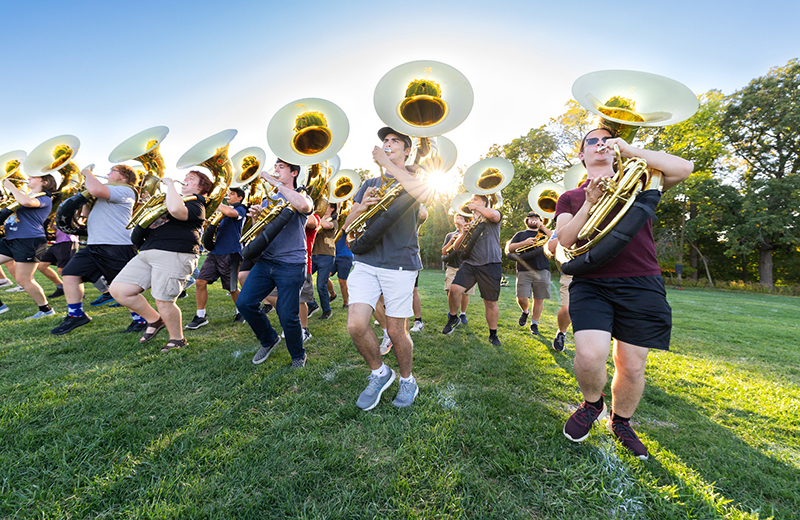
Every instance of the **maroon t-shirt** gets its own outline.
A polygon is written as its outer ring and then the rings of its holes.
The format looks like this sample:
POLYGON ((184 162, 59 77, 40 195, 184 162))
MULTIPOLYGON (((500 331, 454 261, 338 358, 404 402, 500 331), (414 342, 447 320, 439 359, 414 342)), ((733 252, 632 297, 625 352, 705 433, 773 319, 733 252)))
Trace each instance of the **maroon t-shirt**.
MULTIPOLYGON (((607 264, 588 274, 581 276, 592 278, 618 278, 642 276, 660 275, 661 271, 656 256, 655 246, 652 231, 652 222, 649 218, 646 223, 625 248, 612 260, 607 264)), ((582 187, 563 193, 558 199, 555 216, 556 220, 561 213, 577 214, 585 201, 586 193, 582 187)), ((606 218, 601 227, 605 226, 617 212, 615 210, 606 218)), ((587 241, 579 241, 578 246, 584 245, 587 241)))

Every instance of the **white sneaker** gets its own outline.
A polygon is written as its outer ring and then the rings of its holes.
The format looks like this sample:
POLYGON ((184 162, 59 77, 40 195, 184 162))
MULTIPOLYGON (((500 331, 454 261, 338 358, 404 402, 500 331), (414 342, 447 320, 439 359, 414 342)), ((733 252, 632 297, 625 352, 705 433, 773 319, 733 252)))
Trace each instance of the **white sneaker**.
POLYGON ((40 319, 42 318, 56 315, 56 314, 55 310, 51 308, 49 311, 39 311, 35 314, 31 316, 24 318, 27 320, 36 319, 40 319))
POLYGON ((11 292, 9 293, 18 292, 24 292, 24 287, 23 289, 21 285, 17 285, 9 289, 6 289, 5 292, 11 292))
POLYGON ((383 356, 390 352, 393 344, 391 339, 387 333, 383 338, 380 347, 380 354, 383 356))
POLYGON ((2 278, 4 279, 0 279, 0 287, 3 287, 12 285, 12 284, 11 280, 7 278, 2 278))
POLYGON ((302 331, 302 339, 303 343, 304 343, 309 340, 313 337, 310 332, 307 328, 303 328, 302 331))
POLYGON ((415 321, 414 326, 409 330, 412 332, 418 332, 424 329, 424 325, 422 321, 415 321))

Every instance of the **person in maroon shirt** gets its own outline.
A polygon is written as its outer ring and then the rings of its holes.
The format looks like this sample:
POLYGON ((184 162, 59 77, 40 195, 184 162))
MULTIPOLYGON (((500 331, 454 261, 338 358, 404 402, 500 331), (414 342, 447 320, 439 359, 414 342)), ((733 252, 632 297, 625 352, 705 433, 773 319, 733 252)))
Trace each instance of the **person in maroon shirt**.
MULTIPOLYGON (((564 426, 564 435, 576 443, 586 439, 595 421, 607 414, 602 392, 607 380, 606 361, 610 352, 611 338, 615 339, 613 355, 615 371, 611 386, 613 415, 609 427, 617 438, 640 459, 646 460, 649 453, 628 422, 636 409, 643 394, 646 359, 650 348, 668 350, 671 325, 671 313, 656 257, 651 223, 649 220, 614 259, 591 273, 575 276, 570 286, 570 302, 569 311, 573 324, 575 347, 574 370, 585 400, 564 426)), ((558 241, 565 247, 574 246, 578 233, 589 217, 588 212, 599 200, 603 192, 601 182, 613 176, 614 145, 618 146, 623 158, 638 157, 647 161, 648 166, 663 173, 664 191, 687 179, 694 167, 691 162, 669 154, 638 148, 613 135, 609 130, 603 128, 590 131, 581 142, 579 157, 587 168, 587 180, 581 187, 562 194, 558 201, 556 212, 558 241)))

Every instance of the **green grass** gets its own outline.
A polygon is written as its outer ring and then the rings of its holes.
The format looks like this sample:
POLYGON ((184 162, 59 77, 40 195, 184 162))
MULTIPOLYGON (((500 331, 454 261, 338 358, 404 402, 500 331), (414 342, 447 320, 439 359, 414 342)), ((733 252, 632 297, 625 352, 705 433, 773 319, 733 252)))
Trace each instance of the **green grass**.
MULTIPOLYGON (((713 290, 667 291, 675 315, 671 351, 650 354, 646 390, 633 423, 652 455, 642 463, 618 447, 604 428, 596 428, 585 443, 573 444, 560 433, 564 422, 581 398, 572 369, 572 335, 565 354, 551 350, 558 299, 547 301, 538 339, 518 327, 513 285, 501 292, 500 348, 489 345, 481 300, 475 297, 469 311, 470 324, 444 337, 445 309, 442 271, 423 271, 420 282, 426 328, 415 335, 415 375, 422 389, 414 407, 400 411, 391 405, 396 384, 373 411, 365 413, 354 406, 368 372, 345 330, 345 313, 336 299, 332 320, 312 319, 307 368, 293 372, 283 343, 262 366, 249 362, 258 345, 248 326, 232 324, 233 306, 218 284, 211 287, 210 326, 188 332, 189 348, 160 354, 166 334, 143 346, 134 335, 116 334, 131 321, 125 308, 86 308, 95 321, 63 337, 47 333, 59 320, 23 321, 37 309, 25 293, 0 293, 12 310, 0 317, 0 472, 0 518, 598 518, 800 518, 800 299, 713 290)), ((186 324, 194 311, 193 291, 180 303, 186 324)), ((62 298, 54 303, 59 313, 66 307, 62 298)), ((90 286, 86 302, 98 295, 90 286)))

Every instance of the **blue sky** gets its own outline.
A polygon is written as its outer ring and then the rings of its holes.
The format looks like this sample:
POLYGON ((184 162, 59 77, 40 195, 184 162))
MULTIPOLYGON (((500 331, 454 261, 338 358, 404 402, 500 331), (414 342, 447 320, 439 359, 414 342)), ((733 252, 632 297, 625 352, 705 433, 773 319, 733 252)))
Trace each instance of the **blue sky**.
POLYGON ((0 109, 0 153, 16 149, 30 150, 48 138, 67 132, 82 139, 77 164, 97 163, 98 172, 108 167, 108 153, 127 137, 154 125, 167 125, 172 130, 160 148, 170 169, 195 142, 226 128, 239 129, 230 154, 251 145, 267 149, 266 130, 271 116, 284 105, 302 97, 320 97, 338 104, 349 117, 351 133, 340 155, 345 168, 369 168, 377 129, 383 126, 372 105, 373 89, 381 77, 393 67, 412 60, 427 59, 445 62, 465 74, 476 92, 473 111, 461 126, 448 135, 459 149, 458 166, 473 164, 493 143, 506 143, 560 114, 571 95, 571 85, 581 74, 602 69, 630 69, 660 74, 682 82, 697 94, 716 88, 728 94, 800 54, 800 32, 795 28, 800 10, 798 2, 643 2, 613 9, 603 2, 440 1, 423 3, 311 2, 87 2, 67 3, 36 0, 3 5, 4 30, 0 36, 0 62, 6 72, 0 109))

